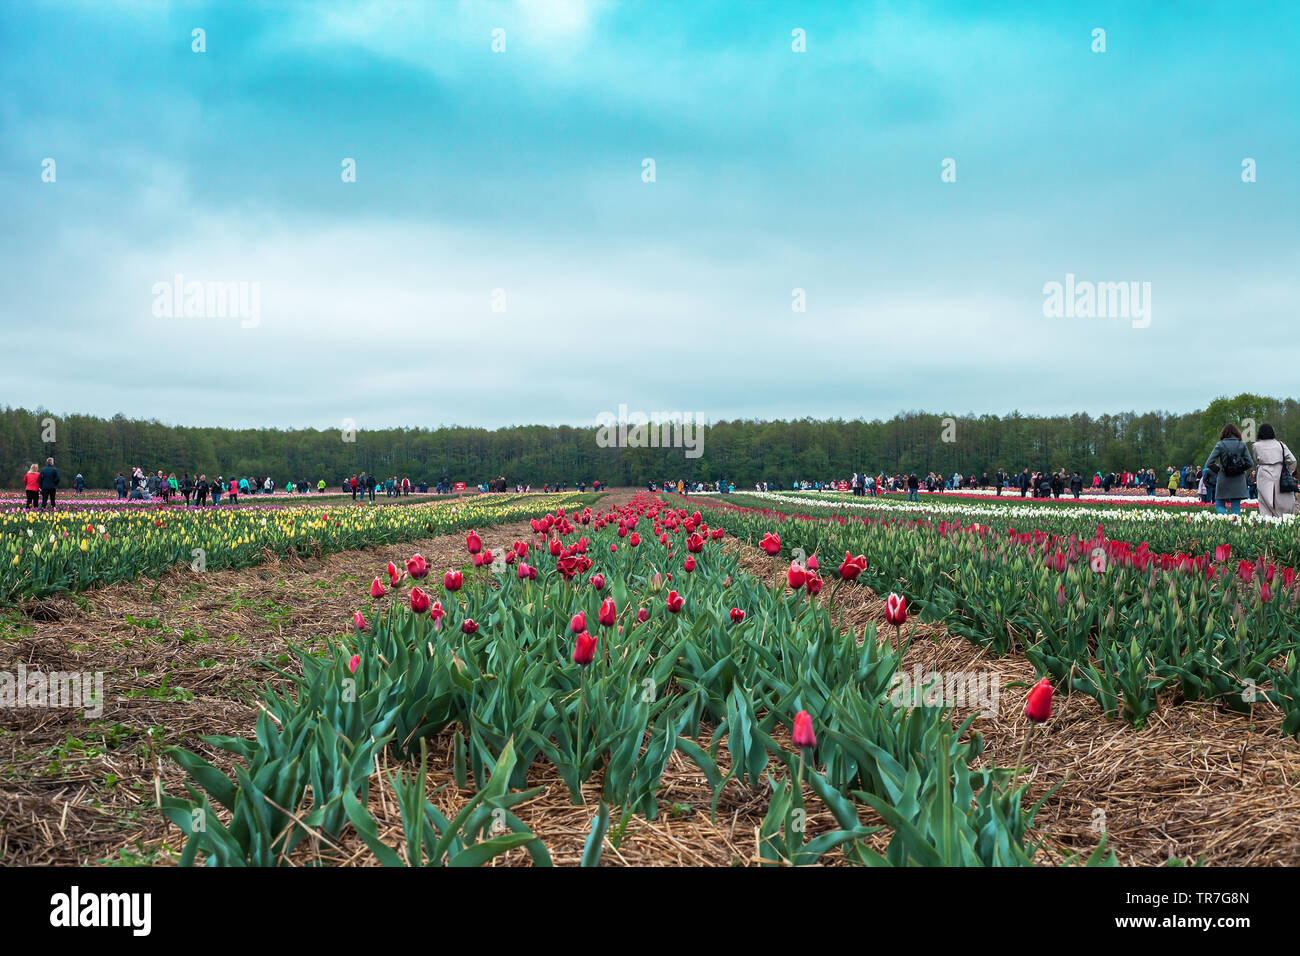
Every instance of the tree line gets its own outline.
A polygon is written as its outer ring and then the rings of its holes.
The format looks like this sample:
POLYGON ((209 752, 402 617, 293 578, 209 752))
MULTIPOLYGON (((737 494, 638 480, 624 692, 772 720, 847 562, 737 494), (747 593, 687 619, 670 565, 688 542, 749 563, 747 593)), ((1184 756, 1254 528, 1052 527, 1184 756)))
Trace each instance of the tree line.
POLYGON ((0 473, 6 488, 19 488, 28 465, 54 456, 68 486, 78 472, 92 488, 110 488, 116 475, 135 466, 177 474, 269 475, 280 485, 289 480, 325 481, 333 488, 345 476, 361 472, 435 482, 443 477, 473 485, 503 474, 509 483, 546 484, 598 480, 610 485, 644 485, 647 481, 727 479, 744 488, 762 480, 784 485, 796 479, 819 480, 844 477, 854 472, 992 474, 999 469, 1065 469, 1087 473, 1201 465, 1225 422, 1273 424, 1282 440, 1300 445, 1300 407, 1295 400, 1244 394, 1218 398, 1198 411, 1065 416, 942 414, 908 411, 887 420, 720 421, 685 439, 668 431, 656 447, 626 447, 599 428, 531 425, 494 429, 462 427, 359 430, 350 435, 337 429, 239 429, 179 426, 123 417, 57 416, 42 409, 4 408, 0 413, 0 473))

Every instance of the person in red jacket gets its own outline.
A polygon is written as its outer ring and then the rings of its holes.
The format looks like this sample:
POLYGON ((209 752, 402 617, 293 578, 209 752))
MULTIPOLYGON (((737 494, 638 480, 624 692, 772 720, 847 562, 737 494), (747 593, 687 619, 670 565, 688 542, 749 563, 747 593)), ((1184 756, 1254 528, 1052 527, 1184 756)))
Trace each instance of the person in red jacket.
POLYGON ((238 501, 239 487, 238 480, 233 478, 230 482, 228 496, 230 505, 236 505, 238 501))
POLYGON ((37 507, 39 496, 39 470, 37 464, 32 463, 27 473, 25 474, 26 508, 33 508, 37 507))

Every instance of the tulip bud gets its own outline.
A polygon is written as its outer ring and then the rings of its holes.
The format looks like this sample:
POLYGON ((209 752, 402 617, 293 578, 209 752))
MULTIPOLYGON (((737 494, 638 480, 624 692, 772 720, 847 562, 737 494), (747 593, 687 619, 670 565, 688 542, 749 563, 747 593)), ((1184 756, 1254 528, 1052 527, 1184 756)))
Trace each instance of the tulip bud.
POLYGON ((584 630, 576 636, 573 654, 573 661, 583 667, 589 665, 594 658, 597 639, 584 630))
POLYGON ((888 623, 899 629, 907 621, 906 601, 902 596, 891 592, 886 601, 886 616, 888 623))
POLYGON ((599 621, 602 626, 613 626, 616 618, 616 604, 612 598, 607 598, 602 604, 599 611, 599 621))
POLYGON ((817 739, 814 731, 811 717, 806 710, 801 710, 795 716, 792 739, 795 746, 804 749, 811 749, 817 746, 817 739))
POLYGON ((1047 677, 1043 677, 1028 693, 1025 706, 1025 714, 1031 722, 1040 723, 1045 721, 1051 716, 1051 706, 1053 691, 1052 685, 1047 677))

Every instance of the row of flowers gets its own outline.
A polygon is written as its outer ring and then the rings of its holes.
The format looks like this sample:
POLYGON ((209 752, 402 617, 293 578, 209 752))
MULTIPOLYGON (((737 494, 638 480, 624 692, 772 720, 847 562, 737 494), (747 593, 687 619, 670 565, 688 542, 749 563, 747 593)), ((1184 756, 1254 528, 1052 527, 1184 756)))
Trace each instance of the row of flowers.
POLYGON ((508 495, 469 500, 452 499, 386 508, 302 507, 263 509, 50 511, 0 514, 0 603, 93 587, 146 575, 156 576, 177 565, 199 572, 248 566, 263 561, 267 552, 278 554, 297 553, 300 557, 411 540, 452 531, 488 520, 512 520, 534 512, 537 508, 592 500, 593 496, 570 494, 549 496, 508 495))
MULTIPOLYGON (((597 796, 602 808, 655 818, 663 773, 675 753, 696 766, 717 797, 732 782, 769 797, 758 846, 764 863, 811 863, 837 847, 852 862, 878 864, 1029 864, 1034 856, 1033 811, 1024 808, 1014 769, 992 769, 979 759, 983 739, 943 707, 900 707, 890 697, 909 613, 901 594, 887 603, 894 642, 866 631, 843 633, 816 593, 869 571, 867 556, 848 554, 836 569, 823 570, 816 556, 783 567, 784 579, 773 584, 744 573, 723 544, 725 530, 702 515, 641 494, 625 505, 602 510, 557 508, 533 519, 527 540, 504 540, 482 526, 466 534, 464 559, 455 566, 434 568, 418 553, 375 574, 359 601, 348 633, 324 656, 304 656, 302 680, 292 694, 269 694, 263 705, 278 726, 338 729, 331 739, 357 749, 370 740, 404 758, 421 752, 421 740, 449 732, 453 774, 461 789, 491 790, 507 829, 525 839, 510 802, 526 797, 533 770, 542 762, 559 774, 576 805, 597 796), (801 824, 806 784, 814 789, 835 818, 831 827, 811 834, 801 824), (885 818, 892 830, 885 854, 872 850, 865 839, 877 830, 859 817, 864 804, 885 818)), ((392 858, 365 812, 366 782, 347 774, 375 755, 347 749, 315 770, 322 793, 345 793, 346 816, 302 786, 276 796, 285 813, 263 837, 271 841, 304 818, 330 842, 350 823, 383 861, 392 858)), ((165 804, 183 830, 208 786, 229 793, 195 757, 177 754, 197 783, 191 800, 165 804)), ((227 844, 191 827, 186 851, 236 861, 242 842, 227 844)), ((1031 722, 1047 718, 1050 687, 1037 687, 1022 714, 1031 722)), ((264 751, 242 740, 236 751, 252 777, 264 751)), ((540 862, 546 834, 529 832, 523 847, 540 862)), ((995 721, 996 733, 1021 732, 995 721)))
POLYGON ((1160 553, 1146 544, 1110 539, 1100 524, 1091 535, 998 529, 973 521, 844 521, 717 506, 714 519, 774 557, 791 554, 797 558, 786 570, 786 584, 795 587, 818 554, 845 553, 840 579, 863 581, 880 593, 899 592, 925 620, 935 621, 995 653, 1022 652, 1044 673, 1098 699, 1106 711, 1140 726, 1155 708, 1161 691, 1173 688, 1185 700, 1208 699, 1242 711, 1260 706, 1283 713, 1282 732, 1300 735, 1300 598, 1294 567, 1275 564, 1263 553, 1237 557, 1232 544, 1221 542, 1205 553, 1160 553), (866 558, 866 569, 847 559, 855 550, 866 558))

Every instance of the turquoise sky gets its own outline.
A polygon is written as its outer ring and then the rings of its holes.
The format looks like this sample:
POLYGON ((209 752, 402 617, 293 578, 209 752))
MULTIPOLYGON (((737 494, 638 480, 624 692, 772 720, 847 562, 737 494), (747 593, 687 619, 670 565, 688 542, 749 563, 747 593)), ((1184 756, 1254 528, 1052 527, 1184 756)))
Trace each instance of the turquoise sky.
POLYGON ((283 426, 592 423, 603 410, 690 410, 708 418, 887 417, 902 409, 982 413, 1191 409, 1238 390, 1296 395, 1294 329, 1300 303, 1300 3, 605 3, 9 3, 0 8, 0 182, 6 222, 0 244, 0 403, 185 423, 283 426), (1044 317, 1044 285, 1070 275, 1086 281, 1151 283, 1151 319, 1044 317), (188 281, 258 283, 258 319, 155 316, 155 287, 180 273, 188 281), (341 181, 343 160, 356 160, 356 182, 341 181), (192 52, 193 29, 205 30, 206 52, 192 52), (1257 182, 1242 182, 1244 159, 1254 159, 1257 182), (956 182, 940 180, 947 158, 956 160, 956 182), (54 159, 55 182, 42 181, 43 160, 54 159), (1094 29, 1105 30, 1105 52, 1094 52, 1094 29))

